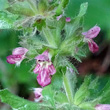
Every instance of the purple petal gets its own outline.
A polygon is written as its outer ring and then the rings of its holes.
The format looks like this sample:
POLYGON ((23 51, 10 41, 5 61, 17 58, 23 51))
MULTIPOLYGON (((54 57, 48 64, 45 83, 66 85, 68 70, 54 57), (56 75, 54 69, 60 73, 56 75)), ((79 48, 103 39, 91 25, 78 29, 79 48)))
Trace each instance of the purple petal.
POLYGON ((95 109, 98 110, 110 110, 110 104, 100 104, 96 105, 95 109))
POLYGON ((62 18, 62 15, 58 16, 57 17, 57 21, 61 20, 59 19, 62 18))
POLYGON ((100 30, 101 30, 99 26, 94 26, 94 27, 90 29, 86 32, 81 33, 84 35, 85 35, 86 38, 90 38, 91 39, 97 37, 98 33, 99 35, 100 30))
POLYGON ((48 85, 51 83, 51 78, 46 70, 47 69, 43 69, 39 74, 37 77, 37 80, 39 84, 43 87, 47 86, 48 85))
POLYGON ((36 75, 37 74, 41 71, 42 67, 42 66, 38 63, 33 71, 36 75))
POLYGON ((42 88, 34 88, 35 100, 37 102, 41 101, 43 97, 42 94, 42 88))
POLYGON ((42 53, 42 54, 37 56, 37 57, 34 58, 41 61, 49 61, 49 56, 48 55, 49 53, 46 49, 46 51, 42 53))
POLYGON ((14 64, 22 61, 23 60, 21 55, 9 55, 11 56, 7 56, 7 62, 11 64, 14 64))
POLYGON ((28 51, 28 49, 21 47, 17 47, 19 48, 15 48, 12 53, 12 55, 25 55, 28 51))
POLYGON ((67 17, 66 20, 66 22, 70 22, 71 21, 70 17, 67 17))
POLYGON ((89 42, 88 41, 89 50, 93 53, 97 52, 99 49, 98 45, 92 40, 89 42))
POLYGON ((56 73, 56 70, 53 64, 49 65, 47 70, 50 75, 52 75, 56 73))

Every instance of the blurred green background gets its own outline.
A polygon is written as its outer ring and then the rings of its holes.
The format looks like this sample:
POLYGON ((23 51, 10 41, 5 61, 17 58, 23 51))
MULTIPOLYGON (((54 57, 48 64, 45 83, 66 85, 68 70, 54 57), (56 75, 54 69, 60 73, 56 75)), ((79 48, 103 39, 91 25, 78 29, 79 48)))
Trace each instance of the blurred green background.
MULTIPOLYGON (((80 74, 84 75, 90 73, 90 72, 94 74, 109 74, 110 72, 110 0, 73 0, 74 4, 73 3, 74 9, 75 10, 71 10, 71 14, 72 13, 75 15, 77 15, 79 11, 80 4, 84 2, 88 2, 88 8, 86 16, 85 14, 84 24, 85 30, 87 30, 95 25, 97 25, 101 27, 101 31, 97 38, 95 40, 98 44, 100 47, 99 52, 93 55, 89 51, 87 46, 87 58, 85 59, 81 59, 84 61, 80 64, 81 63, 76 63, 77 69, 79 70, 80 74)), ((1 29, 0 32, 0 89, 6 88, 10 89, 12 93, 18 94, 18 95, 27 99, 33 100, 32 93, 30 89, 37 86, 36 76, 30 71, 31 67, 31 62, 26 62, 26 60, 25 60, 22 62, 20 67, 15 67, 15 65, 8 64, 6 61, 6 57, 11 54, 12 50, 20 45, 17 43, 19 42, 19 38, 18 38, 20 33, 13 30, 5 29, 1 29)), ((5 105, 1 103, 0 104, 0 110, 8 110, 9 108, 10 107, 5 105)), ((1 4, 0 4, 1 7, 3 5, 1 4)), ((3 3, 5 2, 0 2, 3 3)), ((0 17, 2 16, 1 14, 0 17)))

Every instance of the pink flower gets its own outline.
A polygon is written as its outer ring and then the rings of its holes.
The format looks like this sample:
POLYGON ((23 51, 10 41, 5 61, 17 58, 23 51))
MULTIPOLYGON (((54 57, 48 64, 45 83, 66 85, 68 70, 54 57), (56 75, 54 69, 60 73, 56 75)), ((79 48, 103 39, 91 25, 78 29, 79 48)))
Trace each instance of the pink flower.
POLYGON ((51 75, 55 74, 56 72, 55 68, 51 61, 49 57, 49 53, 50 52, 46 51, 44 52, 40 55, 39 55, 36 57, 34 58, 37 60, 37 64, 34 70, 32 71, 36 74, 38 74, 37 79, 38 83, 43 87, 50 84, 51 82, 51 75))
POLYGON ((35 101, 36 102, 37 102, 41 101, 43 97, 42 94, 42 88, 34 88, 34 92, 35 98, 34 97, 35 101))
POLYGON ((96 105, 95 109, 98 110, 110 110, 110 104, 100 104, 96 105))
POLYGON ((71 21, 70 17, 67 17, 66 20, 66 22, 70 22, 71 21))
POLYGON ((16 64, 18 67, 22 61, 25 57, 25 56, 28 51, 26 48, 18 47, 19 48, 15 48, 12 52, 12 55, 7 56, 7 62, 11 64, 16 64))
POLYGON ((84 41, 87 42, 88 42, 89 50, 93 53, 97 52, 99 49, 98 45, 93 41, 93 38, 97 37, 97 36, 99 33, 101 29, 99 28, 101 27, 95 26, 94 27, 87 31, 88 32, 84 32, 81 34, 85 36, 84 41))

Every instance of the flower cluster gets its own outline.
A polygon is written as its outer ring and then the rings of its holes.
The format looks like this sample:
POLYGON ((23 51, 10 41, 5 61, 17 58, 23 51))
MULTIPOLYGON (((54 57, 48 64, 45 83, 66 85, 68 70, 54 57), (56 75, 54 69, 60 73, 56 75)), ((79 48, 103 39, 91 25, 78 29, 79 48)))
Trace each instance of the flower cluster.
MULTIPOLYGON (((36 74, 38 74, 37 79, 38 83, 43 87, 44 87, 50 84, 51 82, 51 75, 54 75, 56 72, 56 70, 54 66, 51 61, 51 58, 49 56, 49 50, 48 52, 47 50, 42 53, 42 54, 35 57, 37 65, 36 66, 34 70, 32 71, 36 74)), ((15 48, 12 52, 12 55, 9 55, 7 58, 7 62, 11 64, 16 64, 17 66, 20 65, 20 64, 25 57, 25 56, 28 51, 28 49, 20 47, 17 47, 19 48, 15 48)), ((35 101, 37 101, 37 102, 41 100, 42 98, 42 93, 41 95, 42 89, 43 88, 35 88, 34 91, 35 97, 35 101)))

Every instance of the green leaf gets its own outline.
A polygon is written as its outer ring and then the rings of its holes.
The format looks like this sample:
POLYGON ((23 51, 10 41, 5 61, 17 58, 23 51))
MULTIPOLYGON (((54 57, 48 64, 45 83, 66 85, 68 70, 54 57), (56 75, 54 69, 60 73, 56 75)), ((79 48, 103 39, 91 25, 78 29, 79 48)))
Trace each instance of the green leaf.
MULTIPOLYGON (((74 99, 74 104, 79 106, 81 108, 85 110, 91 109, 89 110, 95 110, 94 107, 98 104, 110 104, 109 93, 110 95, 110 89, 109 84, 110 86, 110 82, 108 79, 108 82, 104 85, 103 89, 98 88, 101 86, 103 86, 102 81, 102 79, 98 79, 101 77, 95 77, 95 78, 90 76, 86 76, 86 79, 85 77, 84 82, 76 92, 74 99)), ((103 79, 104 81, 104 76, 103 79)))
POLYGON ((53 37, 54 35, 53 39, 58 47, 59 47, 59 44, 60 46, 62 35, 61 37, 61 32, 64 27, 65 23, 65 19, 63 18, 62 18, 58 21, 55 19, 46 19, 46 24, 49 28, 51 32, 52 30, 53 37))
POLYGON ((110 100, 109 96, 110 92, 110 78, 104 87, 99 93, 99 95, 98 93, 99 97, 101 97, 100 103, 106 103, 110 104, 110 100))
MULTIPOLYGON (((63 11, 63 7, 64 9, 68 3, 69 0, 61 0, 56 10, 56 15, 60 15, 63 11)), ((59 1, 58 0, 58 2, 59 2, 59 1)))
POLYGON ((50 86, 45 86, 47 87, 43 88, 42 94, 44 98, 44 102, 45 100, 46 102, 51 104, 51 106, 55 107, 55 102, 54 98, 55 92, 53 90, 51 85, 48 85, 50 86))
POLYGON ((74 55, 74 57, 77 61, 81 63, 82 62, 80 57, 76 55, 74 55))
POLYGON ((34 16, 37 12, 37 11, 35 8, 34 11, 30 3, 26 1, 20 2, 18 1, 14 3, 9 7, 7 8, 7 12, 8 11, 14 14, 22 15, 23 17, 23 15, 28 16, 34 16))
POLYGON ((57 18, 53 19, 46 19, 46 25, 51 28, 54 29, 59 29, 61 31, 64 27, 65 23, 65 19, 63 18, 62 18, 58 21, 55 19, 57 18))
POLYGON ((59 4, 59 5, 56 10, 56 14, 57 16, 61 14, 62 14, 62 8, 63 10, 62 4, 59 4))
MULTIPOLYGON (((60 49, 60 54, 62 54, 66 56, 71 56, 75 57, 76 54, 78 56, 76 57, 82 57, 80 56, 79 56, 77 52, 78 52, 77 49, 81 50, 80 49, 82 48, 78 48, 79 43, 81 43, 83 38, 84 37, 74 35, 69 38, 65 38, 65 39, 62 43, 60 49)), ((78 59, 80 58, 76 58, 78 59)))
POLYGON ((57 70, 58 72, 54 73, 56 74, 52 76, 52 80, 51 84, 55 91, 59 91, 63 86, 63 75, 60 70, 59 72, 58 69, 57 70))
MULTIPOLYGON (((82 48, 76 48, 76 52, 73 56, 77 61, 82 62, 81 59, 82 57, 86 57, 86 55, 85 48, 81 47, 82 48)), ((81 40, 80 44, 82 42, 81 40)))
POLYGON ((85 15, 87 10, 88 5, 87 1, 86 3, 82 3, 80 7, 80 11, 79 12, 78 17, 81 17, 85 15))
MULTIPOLYGON (((99 77, 97 77, 92 81, 91 79, 90 85, 88 87, 90 94, 90 95, 85 97, 87 97, 87 100, 81 101, 83 102, 79 104, 79 108, 80 107, 86 110, 90 109, 91 110, 96 110, 94 108, 98 103, 99 105, 99 102, 101 98, 99 97, 97 98, 98 93, 99 91, 98 89, 99 85, 99 81, 98 83, 99 79, 98 81, 99 77), (97 89, 96 90, 96 88, 97 88, 97 89)), ((86 95, 87 95, 87 94, 86 93, 86 95)))
POLYGON ((94 106, 92 103, 92 101, 89 101, 87 102, 82 103, 78 106, 81 108, 85 110, 95 110, 96 103, 94 103, 94 106), (92 104, 93 106, 91 106, 92 104))
POLYGON ((34 13, 38 13, 37 6, 38 5, 36 0, 27 0, 28 4, 29 2, 30 7, 34 13))
POLYGON ((59 0, 52 0, 54 1, 50 1, 50 3, 48 4, 50 4, 48 8, 48 11, 52 11, 53 9, 59 5, 59 3, 58 5, 59 0))
POLYGON ((76 34, 77 34, 77 36, 81 34, 82 32, 83 27, 82 29, 83 22, 83 18, 77 17, 73 19, 72 18, 71 22, 66 23, 64 28, 66 32, 66 38, 70 37, 76 34))
POLYGON ((4 12, 1 11, 0 14, 0 29, 9 29, 14 27, 13 23, 15 22, 18 17, 18 16, 10 13, 4 12))
POLYGON ((55 99, 56 103, 63 104, 64 103, 68 103, 68 98, 67 100, 66 94, 62 93, 64 92, 59 92, 55 95, 55 99))
MULTIPOLYGON (((80 46, 78 45, 81 44, 83 40, 83 38, 81 34, 82 30, 83 19, 79 17, 75 17, 77 18, 71 20, 71 22, 65 24, 64 31, 65 29, 65 35, 64 39, 61 44, 60 47, 60 49, 61 53, 66 55, 75 57, 74 55, 77 54, 76 49, 80 46)), ((76 57, 77 60, 78 59, 79 62, 81 60, 78 58, 78 54, 76 57)))
POLYGON ((46 0, 39 0, 38 7, 39 12, 42 14, 43 13, 48 9, 49 5, 48 1, 46 0))
POLYGON ((77 82, 76 75, 73 69, 71 68, 67 68, 66 73, 63 77, 63 83, 66 94, 67 97, 69 102, 72 103, 73 103, 73 98, 75 93, 75 89, 76 83, 77 82))
POLYGON ((10 105, 13 109, 20 110, 34 110, 39 109, 39 105, 33 102, 31 102, 29 101, 14 95, 14 94, 11 93, 6 89, 2 90, 0 90, 0 98, 3 103, 6 103, 10 105))
POLYGON ((85 99, 87 99, 90 93, 89 91, 89 87, 88 89, 91 79, 91 76, 86 76, 86 78, 85 78, 83 83, 80 87, 76 92, 74 98, 74 104, 77 105, 81 104, 85 99))
POLYGON ((7 22, 3 20, 0 20, 0 29, 7 29, 11 28, 11 24, 10 24, 7 22))
POLYGON ((62 0, 62 6, 65 8, 69 1, 70 0, 62 0))
POLYGON ((55 37, 57 34, 56 30, 55 29, 51 29, 47 27, 46 27, 42 29, 42 31, 41 35, 46 39, 48 43, 51 48, 57 48, 57 46, 56 42, 55 37))

